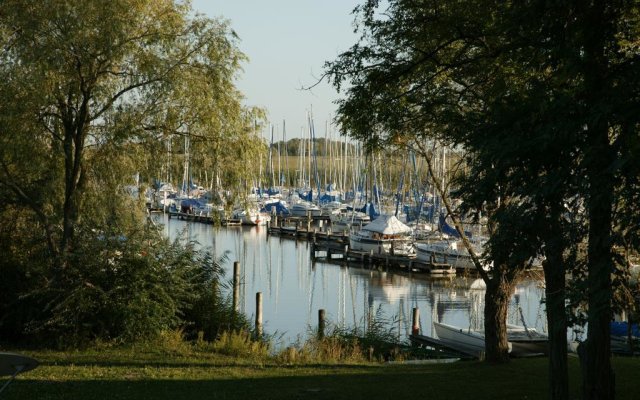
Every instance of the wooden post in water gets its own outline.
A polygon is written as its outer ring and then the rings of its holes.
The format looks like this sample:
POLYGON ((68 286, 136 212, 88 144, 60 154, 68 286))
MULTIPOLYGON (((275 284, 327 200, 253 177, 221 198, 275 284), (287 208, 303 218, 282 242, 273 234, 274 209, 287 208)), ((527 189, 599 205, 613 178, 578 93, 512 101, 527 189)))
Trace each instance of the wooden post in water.
POLYGON ((325 310, 323 309, 319 309, 318 316, 318 336, 319 340, 324 338, 325 324, 325 310))
POLYGON ((235 315, 237 315, 239 307, 239 302, 240 268, 240 263, 236 260, 233 265, 233 292, 232 305, 232 309, 235 315))
POLYGON ((420 333, 419 322, 419 310, 416 306, 416 308, 413 308, 412 319, 412 335, 417 335, 420 333))
POLYGON ((256 313, 255 326, 256 338, 259 339, 262 337, 262 323, 263 319, 262 312, 262 293, 257 291, 256 296, 256 313))

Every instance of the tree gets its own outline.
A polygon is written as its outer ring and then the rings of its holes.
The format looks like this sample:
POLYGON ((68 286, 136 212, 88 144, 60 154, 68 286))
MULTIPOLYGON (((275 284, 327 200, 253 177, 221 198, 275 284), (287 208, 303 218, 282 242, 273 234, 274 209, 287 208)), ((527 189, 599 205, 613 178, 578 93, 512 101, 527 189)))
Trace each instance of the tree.
POLYGON ((242 163, 243 155, 232 155, 250 149, 245 160, 261 147, 243 139, 252 137, 253 127, 261 111, 241 107, 241 94, 234 88, 233 81, 246 57, 237 49, 237 38, 225 22, 192 15, 189 5, 171 0, 145 1, 74 2, 66 0, 51 0, 27 3, 7 0, 0 11, 0 92, 5 100, 0 107, 0 225, 11 224, 16 230, 2 229, 3 248, 12 264, 2 264, 20 277, 32 277, 11 291, 13 298, 24 298, 29 291, 50 289, 50 303, 45 307, 27 309, 27 313, 49 313, 87 283, 95 284, 95 275, 84 269, 90 242, 102 237, 125 236, 132 240, 148 240, 134 233, 140 228, 143 210, 123 190, 135 172, 155 172, 155 161, 164 157, 163 139, 173 136, 192 136, 202 150, 217 149, 215 154, 234 157, 234 163, 215 162, 211 167, 225 175, 242 163))
MULTIPOLYGON (((471 179, 465 179, 465 209, 490 211, 489 220, 494 226, 488 252, 494 263, 494 279, 509 278, 522 261, 543 252, 550 326, 552 398, 567 398, 565 294, 565 269, 577 256, 583 221, 587 229, 589 328, 585 369, 585 398, 612 398, 613 382, 610 365, 608 323, 611 318, 612 228, 612 215, 617 177, 634 175, 621 144, 637 141, 637 119, 628 111, 637 104, 638 2, 604 2, 549 4, 536 2, 510 3, 484 1, 435 3, 420 1, 391 1, 385 13, 378 14, 378 1, 371 0, 358 9, 363 32, 360 42, 326 67, 337 88, 348 81, 347 98, 339 102, 339 120, 350 134, 374 144, 417 144, 436 139, 466 148, 469 154, 467 161, 471 179), (579 208, 584 203, 587 212, 583 219, 579 208)), ((494 349, 504 354, 503 330, 498 320, 498 346, 494 348, 490 324, 486 325, 488 357, 494 349)), ((487 296, 494 286, 487 283, 487 296)))
MULTIPOLYGON (((4 109, 2 114, 6 117, 2 135, 15 148, 20 149, 15 139, 30 136, 40 141, 37 146, 48 149, 49 162, 61 171, 64 184, 59 204, 52 207, 60 216, 61 235, 53 234, 57 221, 39 217, 48 233, 49 252, 55 257, 57 268, 64 268, 66 253, 73 247, 75 227, 82 218, 84 197, 92 174, 92 157, 104 147, 131 144, 137 141, 157 138, 146 134, 198 134, 207 129, 221 136, 227 126, 237 126, 241 113, 240 96, 231 83, 244 57, 236 48, 226 24, 200 17, 189 18, 189 7, 166 0, 135 2, 123 0, 101 4, 93 3, 80 4, 60 0, 27 4, 15 1, 4 2, 2 28, 4 33, 3 78, 5 93, 11 98, 18 97, 28 102, 18 110, 4 109), (19 131, 26 123, 29 130, 19 131)), ((21 186, 20 177, 7 166, 1 180, 8 186, 21 186)), ((43 209, 15 188, 14 193, 28 203, 37 215, 43 209)), ((240 129, 226 128, 235 134, 240 129)))
MULTIPOLYGON (((366 141, 371 146, 390 144, 414 146, 430 165, 431 152, 425 143, 439 142, 455 145, 454 131, 463 132, 473 127, 466 115, 482 110, 491 93, 482 90, 493 80, 487 78, 492 73, 501 74, 500 66, 492 64, 501 39, 495 31, 497 24, 491 24, 490 11, 482 1, 438 5, 417 1, 393 1, 381 19, 376 16, 377 1, 368 1, 359 10, 364 29, 361 42, 326 67, 337 89, 348 80, 347 99, 339 101, 338 120, 350 135, 366 141)), ((435 186, 475 263, 479 273, 487 283, 487 307, 485 311, 487 360, 502 362, 508 360, 506 332, 506 307, 515 279, 527 263, 514 263, 515 259, 493 256, 494 266, 491 276, 484 271, 484 263, 469 244, 461 224, 461 213, 450 205, 444 188, 435 180, 435 186)), ((491 204, 488 209, 500 207, 498 197, 484 199, 491 204)), ((433 178, 433 165, 429 167, 433 178)), ((507 203, 503 197, 502 208, 507 203)))

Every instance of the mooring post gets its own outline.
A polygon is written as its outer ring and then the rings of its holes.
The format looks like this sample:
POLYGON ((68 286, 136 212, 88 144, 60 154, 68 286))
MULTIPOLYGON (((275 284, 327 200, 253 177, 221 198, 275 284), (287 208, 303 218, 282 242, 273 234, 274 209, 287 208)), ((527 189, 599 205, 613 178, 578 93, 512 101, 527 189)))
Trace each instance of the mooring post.
POLYGON ((236 260, 233 265, 233 288, 232 309, 235 315, 238 313, 239 306, 239 302, 240 268, 240 263, 236 260))
POLYGON ((319 340, 324 338, 325 324, 325 310, 323 309, 319 309, 318 314, 318 336, 319 340))
POLYGON ((261 340, 262 336, 262 323, 263 319, 262 312, 262 293, 257 291, 256 296, 256 313, 255 326, 256 338, 261 340))
POLYGON ((412 320, 412 335, 417 335, 420 333, 419 322, 419 308, 415 307, 414 309, 413 307, 412 320))

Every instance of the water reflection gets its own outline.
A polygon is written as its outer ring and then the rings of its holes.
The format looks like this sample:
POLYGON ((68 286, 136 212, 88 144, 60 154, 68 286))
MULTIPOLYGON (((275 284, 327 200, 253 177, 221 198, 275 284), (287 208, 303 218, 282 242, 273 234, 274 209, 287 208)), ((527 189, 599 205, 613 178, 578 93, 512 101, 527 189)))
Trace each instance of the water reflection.
MULTIPOLYGON (((432 321, 439 321, 463 327, 482 328, 482 312, 484 305, 484 287, 482 281, 474 277, 433 278, 426 275, 370 270, 357 266, 344 266, 311 260, 309 243, 267 235, 264 227, 215 227, 157 216, 159 222, 164 223, 164 231, 172 240, 184 231, 188 240, 195 240, 218 257, 227 253, 228 259, 224 264, 227 279, 231 278, 233 261, 241 262, 241 279, 240 308, 247 316, 255 314, 255 292, 263 292, 263 314, 266 332, 281 334, 286 344, 306 335, 310 327, 316 327, 318 309, 325 309, 327 317, 332 323, 345 327, 357 326, 366 327, 368 316, 380 313, 388 320, 394 320, 400 336, 410 334, 412 308, 419 307, 422 333, 433 336, 432 321)), ((544 306, 540 304, 545 291, 539 281, 531 277, 518 285, 509 305, 508 322, 521 325, 520 307, 527 326, 546 332, 544 306)))

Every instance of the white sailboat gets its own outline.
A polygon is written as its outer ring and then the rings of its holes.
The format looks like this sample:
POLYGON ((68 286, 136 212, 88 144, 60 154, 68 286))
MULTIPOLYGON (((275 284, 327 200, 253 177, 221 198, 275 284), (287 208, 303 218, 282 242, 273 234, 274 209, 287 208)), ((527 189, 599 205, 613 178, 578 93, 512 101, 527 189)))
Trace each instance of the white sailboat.
POLYGON ((297 216, 301 217, 310 215, 313 216, 320 216, 322 212, 320 208, 316 205, 307 201, 301 200, 293 205, 290 210, 292 216, 297 216))
POLYGON ((330 215, 331 223, 331 229, 333 233, 351 232, 354 228, 360 230, 364 226, 371 222, 371 218, 367 214, 357 211, 348 211, 348 212, 330 215))
POLYGON ((413 251, 411 244, 411 228, 404 224, 392 215, 381 215, 370 223, 364 226, 360 231, 350 234, 350 248, 353 250, 369 252, 376 254, 411 254, 413 251))
MULTIPOLYGON (((475 265, 468 251, 461 240, 449 239, 444 239, 430 242, 418 242, 414 244, 416 252, 416 260, 426 263, 448 264, 457 269, 475 269, 475 265)), ((483 253, 482 242, 474 241, 470 241, 476 254, 479 255, 483 253)), ((490 266, 485 266, 486 271, 490 266)))
POLYGON ((271 219, 271 215, 266 212, 261 212, 257 207, 251 207, 247 209, 238 209, 233 212, 233 218, 241 220, 243 225, 263 226, 267 224, 271 219))

